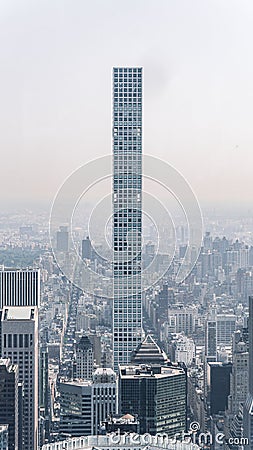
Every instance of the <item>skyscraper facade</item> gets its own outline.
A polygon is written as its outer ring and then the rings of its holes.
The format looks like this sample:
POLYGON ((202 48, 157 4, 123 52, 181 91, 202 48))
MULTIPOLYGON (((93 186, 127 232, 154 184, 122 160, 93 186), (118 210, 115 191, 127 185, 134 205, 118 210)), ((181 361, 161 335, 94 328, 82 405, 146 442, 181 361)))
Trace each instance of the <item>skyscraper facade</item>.
MULTIPOLYGON (((0 424, 4 424, 8 425, 8 446, 9 450, 18 450, 18 426, 19 422, 18 405, 18 366, 11 363, 10 359, 0 359, 0 424)), ((1 444, 0 449, 2 449, 1 444)))
POLYGON ((40 273, 39 269, 11 269, 5 268, 0 271, 0 310, 6 306, 39 306, 40 298, 40 273))
POLYGON ((68 252, 69 248, 69 236, 68 227, 64 226, 60 226, 60 228, 58 232, 57 230, 56 237, 56 245, 57 251, 62 252, 68 252))
POLYGON ((208 397, 210 405, 210 413, 212 416, 223 412, 227 409, 228 403, 228 398, 230 394, 230 377, 232 369, 232 363, 225 364, 220 362, 209 362, 207 367, 208 375, 208 387, 209 395, 208 397))
POLYGON ((76 378, 86 380, 91 380, 92 378, 93 371, 94 367, 94 357, 93 348, 92 344, 87 336, 82 336, 76 347, 76 378))
POLYGON ((73 436, 83 436, 92 434, 92 404, 91 400, 92 394, 92 385, 91 381, 85 380, 74 380, 72 381, 62 381, 59 383, 60 403, 60 432, 66 434, 73 436))
POLYGON ((38 438, 38 411, 39 407, 38 396, 39 389, 38 388, 38 310, 36 306, 34 307, 4 307, 2 317, 2 354, 4 358, 9 358, 13 364, 18 364, 19 382, 23 383, 24 396, 23 405, 23 427, 22 425, 24 448, 27 450, 33 450, 37 448, 38 438))
POLYGON ((50 419, 51 415, 50 406, 51 405, 50 398, 49 368, 49 358, 48 349, 46 344, 42 344, 40 347, 39 358, 39 402, 40 424, 40 446, 45 442, 45 440, 49 438, 50 430, 50 419))
POLYGON ((117 412, 117 401, 118 403, 117 388, 116 375, 114 371, 110 368, 97 368, 93 376, 92 391, 92 434, 99 434, 101 425, 101 422, 105 420, 108 416, 114 416, 117 412))
POLYGON ((155 365, 151 366, 143 365, 138 365, 134 366, 120 366, 119 371, 119 409, 120 414, 130 414, 137 417, 140 422, 140 434, 149 433, 152 435, 159 433, 168 433, 168 437, 172 437, 186 429, 186 417, 187 403, 186 399, 187 391, 186 383, 187 383, 185 369, 178 367, 178 368, 155 365))
POLYGON ((1 425, 0 423, 0 449, 3 450, 7 450, 9 449, 8 442, 8 425, 1 425))
POLYGON ((141 341, 142 319, 141 290, 141 269, 142 255, 141 250, 142 228, 142 68, 129 68, 113 68, 113 75, 113 247, 114 251, 113 266, 113 336, 114 368, 118 371, 118 364, 129 364, 131 353, 141 341))
POLYGON ((249 363, 248 386, 248 392, 246 400, 244 405, 243 416, 243 433, 244 437, 248 439, 248 444, 243 447, 248 450, 252 449, 253 443, 253 296, 249 296, 249 317, 248 322, 249 344, 249 363))

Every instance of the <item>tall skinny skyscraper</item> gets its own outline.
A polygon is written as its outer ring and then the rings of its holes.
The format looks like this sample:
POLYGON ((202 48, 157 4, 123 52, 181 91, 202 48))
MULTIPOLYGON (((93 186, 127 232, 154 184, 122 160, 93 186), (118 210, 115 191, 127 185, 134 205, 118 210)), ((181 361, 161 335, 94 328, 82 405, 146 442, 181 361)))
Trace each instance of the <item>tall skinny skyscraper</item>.
POLYGON ((142 322, 141 283, 141 261, 142 217, 142 68, 132 68, 113 68, 113 75, 113 242, 114 250, 113 273, 113 294, 114 298, 113 311, 113 331, 114 369, 118 370, 118 364, 128 364, 133 350, 137 347, 141 340, 142 322))

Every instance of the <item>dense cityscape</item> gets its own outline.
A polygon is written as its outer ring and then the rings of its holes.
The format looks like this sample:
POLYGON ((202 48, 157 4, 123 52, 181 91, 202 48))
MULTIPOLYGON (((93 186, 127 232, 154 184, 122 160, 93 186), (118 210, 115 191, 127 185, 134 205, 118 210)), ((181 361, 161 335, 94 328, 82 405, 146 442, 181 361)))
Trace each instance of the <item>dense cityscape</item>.
POLYGON ((200 248, 192 246, 187 254, 190 228, 175 218, 176 249, 171 262, 168 254, 156 250, 154 227, 143 227, 142 208, 142 68, 138 67, 113 68, 113 222, 111 227, 113 252, 113 261, 104 258, 97 250, 102 244, 91 239, 87 222, 70 230, 70 224, 62 223, 49 237, 47 212, 2 213, 0 219, 0 304, 1 318, 0 335, 0 449, 18 450, 95 449, 160 448, 193 450, 198 448, 251 449, 253 445, 253 251, 252 218, 214 217, 204 216, 205 228, 200 248), (103 281, 111 280, 112 297, 103 295, 103 283, 92 287, 83 276, 82 267, 93 272, 103 281), (178 284, 177 273, 186 260, 191 269, 187 277, 178 284), (149 285, 143 289, 143 273, 155 258, 149 285), (67 277, 64 269, 71 267, 74 250, 80 261, 74 265, 75 279, 67 277), (76 247, 71 245, 73 234, 76 247), (161 274, 155 281, 152 277, 161 274))
MULTIPOLYGON (((1 381, 9 379, 8 391, 1 391, 0 423, 9 418, 9 448, 30 448, 25 443, 34 428, 41 448, 58 448, 46 444, 57 442, 71 442, 72 437, 102 435, 117 430, 156 434, 166 432, 171 439, 177 433, 190 431, 191 424, 197 422, 200 428, 191 433, 224 433, 224 448, 240 448, 239 444, 228 445, 229 439, 241 439, 246 437, 243 430, 243 408, 248 392, 249 368, 249 333, 248 329, 249 299, 253 289, 253 263, 252 220, 227 220, 230 229, 240 228, 240 239, 235 239, 234 232, 223 236, 223 218, 210 223, 213 232, 206 231, 198 261, 189 277, 179 287, 175 283, 175 269, 185 253, 184 232, 182 226, 178 252, 168 272, 158 283, 143 294, 143 340, 132 354, 129 365, 120 367, 118 375, 113 369, 112 301, 87 294, 71 284, 60 271, 48 242, 48 227, 45 215, 38 216, 28 213, 1 215, 1 306, 2 310, 1 329, 2 342, 1 381), (25 328, 29 340, 29 348, 17 341, 25 328), (26 306, 15 309, 15 300, 24 298, 26 306), (155 399, 160 389, 165 403, 161 404, 155 399), (149 379, 153 394, 144 388, 149 379), (30 424, 31 428, 20 425, 20 419, 30 424), (33 417, 29 412, 32 404, 35 408, 33 417), (39 304, 39 314, 32 314, 39 304), (162 416, 158 407, 165 408, 162 416), (22 348, 29 350, 28 358, 22 348), (159 386, 164 378, 167 384, 159 386), (9 401, 13 394, 15 402, 9 401), (152 412, 147 413, 147 404, 152 412)), ((93 262, 97 259, 86 236, 80 244, 83 259, 93 262)), ((67 256, 69 234, 64 230, 57 233, 58 249, 67 256)), ((143 258, 150 256, 153 247, 150 241, 143 250, 143 258)), ((6 424, 1 426, 1 435, 3 440, 6 424)))

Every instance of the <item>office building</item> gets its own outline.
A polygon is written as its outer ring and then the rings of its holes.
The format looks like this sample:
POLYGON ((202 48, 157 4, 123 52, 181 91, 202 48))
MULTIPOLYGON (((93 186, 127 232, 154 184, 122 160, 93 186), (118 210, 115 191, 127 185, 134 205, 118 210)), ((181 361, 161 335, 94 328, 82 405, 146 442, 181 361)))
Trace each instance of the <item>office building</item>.
POLYGON ((217 345, 226 345, 231 346, 232 344, 232 336, 236 329, 236 316, 233 314, 217 314, 217 319, 216 317, 217 325, 217 345))
POLYGON ((89 336, 82 336, 76 347, 76 378, 86 380, 91 380, 92 378, 93 371, 94 365, 94 357, 93 346, 91 342, 88 337, 89 336))
POLYGON ((105 420, 109 415, 115 415, 117 412, 117 401, 118 403, 116 375, 111 368, 97 368, 93 375, 92 380, 84 380, 62 381, 59 384, 60 400, 60 432, 75 436, 79 436, 99 433, 101 422, 105 420))
POLYGON ((229 408, 231 414, 237 414, 239 410, 241 405, 243 405, 246 399, 248 391, 248 383, 249 361, 248 343, 244 341, 243 334, 240 330, 234 333, 233 339, 232 366, 232 371, 230 381, 230 385, 229 408))
POLYGON ((45 442, 45 439, 49 440, 50 434, 50 399, 49 376, 49 360, 48 349, 46 343, 40 347, 39 368, 39 401, 40 423, 40 445, 45 442))
POLYGON ((185 364, 186 367, 190 367, 193 363, 195 361, 196 353, 196 349, 195 345, 194 340, 183 335, 180 335, 176 337, 174 345, 175 347, 175 362, 185 364))
POLYGON ((0 424, 0 450, 9 450, 10 447, 8 445, 8 425, 4 424, 0 424))
POLYGON ((209 394, 210 413, 212 416, 217 414, 224 413, 228 406, 228 398, 230 394, 230 377, 232 369, 232 363, 225 364, 218 362, 209 362, 207 366, 207 378, 209 394))
POLYGON ((0 270, 0 309, 2 309, 6 306, 39 306, 40 302, 40 273, 39 269, 12 269, 4 268, 0 270))
POLYGON ((89 331, 87 334, 88 337, 91 343, 93 348, 94 358, 95 363, 97 367, 101 367, 101 359, 102 355, 101 342, 101 336, 95 332, 89 331))
POLYGON ((205 336, 205 351, 206 361, 217 361, 217 324, 215 319, 211 318, 206 321, 205 336))
POLYGON ((66 226, 60 226, 59 231, 57 231, 56 236, 56 250, 59 252, 68 252, 69 248, 69 236, 68 227, 66 226))
POLYGON ((141 272, 142 256, 141 246, 142 242, 142 68, 132 68, 113 68, 113 75, 113 247, 114 251, 113 266, 113 339, 114 369, 118 370, 118 364, 128 364, 133 350, 137 347, 141 340, 142 326, 141 272))
POLYGON ((117 412, 117 402, 118 400, 117 391, 116 374, 112 369, 108 368, 97 368, 93 376, 92 391, 92 434, 99 434, 100 430, 101 424, 108 416, 114 416, 117 412))
POLYGON ((140 434, 149 433, 152 435, 159 433, 167 433, 170 437, 185 430, 186 426, 186 396, 187 392, 186 383, 186 374, 183 368, 178 368, 162 366, 119 366, 119 414, 130 414, 137 417, 140 422, 140 434))
POLYGON ((228 407, 225 416, 225 430, 226 438, 229 439, 239 437, 243 437, 242 428, 243 406, 247 397, 248 389, 249 354, 248 349, 248 339, 245 339, 244 331, 236 331, 233 337, 232 370, 230 378, 230 394, 228 398, 228 407))
POLYGON ((19 382, 18 385, 18 415, 19 419, 18 426, 18 450, 22 450, 25 449, 23 435, 23 415, 24 399, 24 395, 23 382, 19 382))
POLYGON ((174 316, 175 318, 175 327, 174 332, 179 333, 185 333, 185 335, 189 336, 193 334, 195 330, 198 313, 198 311, 196 307, 187 306, 187 307, 183 304, 179 304, 179 305, 169 308, 169 318, 174 316))
POLYGON ((91 381, 73 380, 75 381, 62 381, 59 383, 60 403, 60 432, 65 433, 71 436, 83 436, 92 434, 92 408, 91 404, 92 390, 92 385, 91 381))
POLYGON ((18 426, 19 422, 18 405, 18 366, 11 363, 10 359, 0 359, 0 424, 4 424, 8 425, 8 446, 9 450, 18 450, 18 426))
POLYGON ((4 358, 9 358, 13 364, 18 364, 19 382, 23 383, 24 398, 23 401, 23 438, 26 450, 32 450, 37 447, 38 441, 38 412, 39 408, 38 395, 39 390, 38 385, 38 311, 36 306, 32 307, 5 307, 3 310, 1 326, 2 326, 2 354, 4 358))
POLYGON ((82 259, 87 259, 91 260, 92 258, 92 247, 91 242, 89 238, 89 236, 86 237, 86 238, 82 240, 82 259))
POLYGON ((243 436, 248 439, 248 443, 244 447, 245 450, 251 450, 253 447, 253 296, 249 296, 249 316, 248 325, 249 347, 249 357, 248 392, 246 400, 243 411, 243 436))
POLYGON ((55 443, 47 444, 42 447, 42 450, 64 450, 68 449, 83 450, 122 450, 148 450, 171 450, 199 450, 200 448, 197 444, 178 441, 174 443, 169 442, 169 439, 162 438, 157 441, 157 436, 150 436, 147 444, 147 435, 142 435, 138 436, 134 439, 130 435, 126 435, 123 439, 119 440, 117 436, 115 440, 109 435, 101 435, 99 436, 89 436, 69 439, 55 443))
POLYGON ((101 434, 108 433, 116 433, 120 434, 131 433, 138 433, 139 435, 139 420, 135 417, 130 414, 126 414, 122 416, 119 415, 115 416, 110 416, 103 421, 102 425, 103 433, 101 434))

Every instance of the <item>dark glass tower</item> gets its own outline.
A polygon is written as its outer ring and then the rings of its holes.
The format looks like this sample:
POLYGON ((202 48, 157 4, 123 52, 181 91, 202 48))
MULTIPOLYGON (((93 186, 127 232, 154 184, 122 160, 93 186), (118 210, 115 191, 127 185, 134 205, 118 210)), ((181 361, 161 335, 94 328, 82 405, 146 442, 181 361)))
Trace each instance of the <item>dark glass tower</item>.
POLYGON ((248 441, 246 445, 244 445, 244 449, 251 450, 253 446, 253 296, 249 296, 249 317, 248 322, 249 344, 249 377, 248 394, 244 405, 243 416, 243 435, 248 441))
POLYGON ((169 437, 174 437, 176 433, 180 433, 186 429, 186 413, 187 405, 186 398, 187 394, 186 379, 186 374, 183 368, 175 368, 157 365, 149 366, 143 365, 120 366, 119 375, 119 396, 120 414, 130 414, 137 417, 140 422, 140 434, 149 433, 152 435, 159 433, 167 433, 169 437))
POLYGON ((12 269, 4 268, 0 270, 0 309, 2 309, 6 306, 39 306, 40 302, 40 269, 12 269))
POLYGON ((6 358, 4 359, 0 359, 0 424, 8 424, 8 445, 9 450, 16 450, 18 447, 18 430, 19 422, 18 399, 18 366, 11 363, 10 359, 6 358))
POLYGON ((142 68, 113 68, 113 75, 113 244, 114 250, 113 273, 113 294, 114 298, 113 311, 113 330, 114 368, 118 371, 118 364, 129 364, 131 354, 141 341, 142 319, 141 290, 141 249, 142 227, 142 68))

